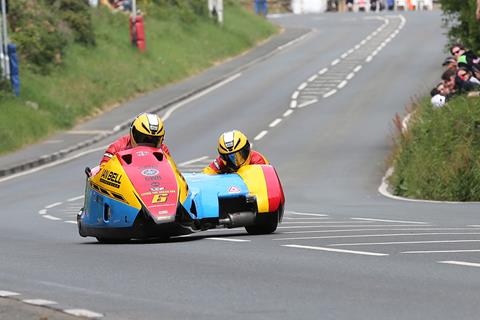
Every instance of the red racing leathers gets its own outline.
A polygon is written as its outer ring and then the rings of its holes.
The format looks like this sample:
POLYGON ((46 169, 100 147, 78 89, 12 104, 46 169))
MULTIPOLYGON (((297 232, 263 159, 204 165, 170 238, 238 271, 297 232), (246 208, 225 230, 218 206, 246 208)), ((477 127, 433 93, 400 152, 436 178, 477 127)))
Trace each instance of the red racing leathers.
MULTIPOLYGON (((101 160, 100 165, 101 166, 102 166, 112 158, 116 153, 132 148, 132 147, 129 134, 128 134, 121 137, 109 146, 105 152, 101 160)), ((160 147, 160 148, 163 152, 169 156, 170 156, 170 153, 168 148, 163 142, 160 147)))
MULTIPOLYGON (((219 155, 210 165, 203 169, 203 173, 208 174, 215 174, 232 173, 236 171, 234 171, 228 167, 227 167, 225 162, 219 155)), ((250 154, 250 158, 249 162, 243 165, 256 164, 269 164, 268 160, 260 153, 251 149, 250 154)))

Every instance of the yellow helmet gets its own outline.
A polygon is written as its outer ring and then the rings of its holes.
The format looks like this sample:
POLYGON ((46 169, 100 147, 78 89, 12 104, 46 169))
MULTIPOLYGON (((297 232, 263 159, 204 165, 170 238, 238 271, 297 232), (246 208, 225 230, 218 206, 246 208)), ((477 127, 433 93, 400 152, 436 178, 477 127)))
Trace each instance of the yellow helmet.
POLYGON ((219 137, 218 144, 218 148, 217 148, 221 158, 224 160, 226 164, 230 169, 237 170, 242 166, 249 163, 250 159, 250 144, 246 136, 241 132, 237 130, 225 132, 219 137))
POLYGON ((163 142, 164 137, 165 133, 163 122, 159 116, 155 114, 143 113, 138 115, 131 125, 130 130, 131 145, 134 147, 139 146, 148 146, 152 147, 159 148, 163 142))

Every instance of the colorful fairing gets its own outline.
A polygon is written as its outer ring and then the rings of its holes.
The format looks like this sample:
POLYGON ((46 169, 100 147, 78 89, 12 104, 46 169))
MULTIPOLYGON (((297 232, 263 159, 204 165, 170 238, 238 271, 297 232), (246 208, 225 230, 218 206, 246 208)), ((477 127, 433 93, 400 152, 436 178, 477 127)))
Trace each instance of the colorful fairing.
POLYGON ((145 147, 139 147, 118 153, 95 176, 87 178, 84 210, 77 216, 80 236, 93 236, 100 240, 160 237, 186 234, 200 230, 219 227, 245 227, 249 233, 257 234, 274 232, 282 218, 285 199, 280 181, 273 167, 269 165, 254 165, 242 167, 236 174, 213 175, 197 174, 193 173, 182 175, 171 158, 163 154, 161 150, 145 147))

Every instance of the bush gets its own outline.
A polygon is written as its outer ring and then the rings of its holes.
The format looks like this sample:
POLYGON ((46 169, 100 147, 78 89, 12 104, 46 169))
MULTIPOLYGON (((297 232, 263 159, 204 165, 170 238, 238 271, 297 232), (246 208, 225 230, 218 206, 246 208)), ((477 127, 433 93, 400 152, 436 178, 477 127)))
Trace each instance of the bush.
POLYGON ((449 28, 448 34, 451 43, 457 42, 461 42, 467 47, 475 51, 480 50, 480 23, 477 21, 475 16, 476 12, 476 6, 477 0, 440 0, 443 10, 445 14, 444 21, 447 28, 449 28))
POLYGON ((9 20, 12 31, 11 36, 18 46, 18 51, 21 57, 26 61, 31 64, 34 70, 41 73, 48 73, 51 64, 60 64, 62 60, 62 52, 68 42, 68 30, 62 23, 62 21, 58 18, 39 1, 35 0, 18 0, 11 2, 10 7, 9 20))

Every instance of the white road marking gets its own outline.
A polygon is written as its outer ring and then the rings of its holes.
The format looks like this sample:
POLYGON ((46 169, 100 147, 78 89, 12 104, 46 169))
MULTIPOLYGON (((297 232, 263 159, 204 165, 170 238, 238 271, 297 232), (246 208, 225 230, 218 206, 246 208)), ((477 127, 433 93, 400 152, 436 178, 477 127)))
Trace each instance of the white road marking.
POLYGON ((283 115, 283 117, 287 117, 294 112, 293 111, 292 109, 288 109, 283 115))
POLYGON ((331 65, 333 66, 339 63, 340 61, 340 59, 334 59, 336 60, 332 61, 331 65))
POLYGON ((285 44, 278 47, 277 46, 277 50, 282 50, 298 42, 299 42, 304 39, 308 36, 309 36, 311 32, 308 32, 308 33, 304 35, 299 38, 293 40, 285 44))
POLYGON ((480 263, 476 263, 461 261, 438 261, 438 263, 447 264, 457 265, 473 267, 480 267, 480 263))
POLYGON ((292 102, 291 100, 290 108, 296 108, 297 104, 297 102, 298 101, 294 100, 292 102))
POLYGON ((292 99, 297 99, 298 95, 299 95, 299 91, 295 91, 292 95, 292 99))
POLYGON ((437 253, 455 253, 474 252, 480 252, 480 249, 473 249, 471 250, 435 250, 427 251, 429 250, 417 251, 406 251, 400 253, 409 254, 418 254, 437 253))
POLYGON ((294 240, 302 240, 325 239, 349 238, 375 237, 388 237, 411 236, 420 236, 443 235, 480 235, 480 233, 400 233, 398 234, 378 234, 356 235, 351 235, 329 236, 306 237, 300 237, 280 238, 272 239, 277 241, 294 240))
POLYGON ((46 209, 50 209, 54 207, 58 206, 62 204, 62 202, 58 202, 45 206, 46 209))
POLYGON ((351 54, 355 51, 352 47, 351 49, 349 49, 347 53, 350 54, 351 54))
POLYGON ((425 222, 412 221, 394 220, 381 219, 367 218, 350 218, 353 220, 371 221, 388 222, 408 223, 413 224, 429 224, 425 222))
POLYGON ((348 53, 345 53, 341 55, 341 58, 344 59, 348 56, 348 53))
POLYGON ((353 71, 356 73, 357 72, 361 70, 362 69, 362 65, 359 65, 355 67, 353 71))
POLYGON ((240 239, 226 238, 220 238, 210 237, 205 239, 220 241, 235 242, 250 242, 251 240, 240 239))
POLYGON ((34 305, 41 305, 39 306, 46 305, 50 305, 57 304, 57 302, 48 300, 40 299, 26 299, 21 301, 23 301, 23 302, 34 305))
POLYGON ((328 70, 328 68, 324 68, 322 69, 317 73, 320 75, 321 75, 327 72, 328 70))
POLYGON ((341 89, 346 86, 348 82, 345 80, 344 80, 338 84, 337 88, 340 89, 341 89))
POLYGON ((208 159, 208 156, 203 156, 201 157, 187 161, 183 162, 177 165, 180 166, 184 166, 192 164, 198 162, 208 159))
POLYGON ((41 215, 43 215, 47 213, 47 209, 42 209, 37 212, 41 215))
POLYGON ((326 217, 329 215, 327 214, 311 213, 304 212, 290 211, 285 212, 288 214, 297 215, 311 216, 322 217, 326 217))
POLYGON ((70 131, 66 131, 66 134, 71 134, 75 135, 76 134, 80 135, 91 134, 95 135, 100 134, 109 134, 113 132, 110 130, 72 130, 70 131))
POLYGON ((68 221, 64 221, 64 223, 75 224, 77 224, 77 221, 71 220, 66 220, 68 221))
POLYGON ((371 54, 370 57, 369 55, 366 59, 366 62, 371 62, 373 58, 371 54))
POLYGON ((264 130, 261 132, 256 136, 255 135, 254 141, 257 141, 263 138, 268 132, 267 130, 264 130))
POLYGON ((305 82, 303 83, 298 87, 298 91, 300 91, 304 89, 307 85, 307 83, 305 82))
POLYGON ((362 46, 358 44, 354 47, 355 49, 356 51, 358 49, 362 46))
MULTIPOLYGON (((354 228, 362 227, 366 228, 366 227, 370 228, 379 227, 377 228, 388 227, 412 227, 412 225, 378 225, 380 224, 372 225, 365 225, 361 224, 353 225, 340 225, 336 224, 338 225, 325 225, 305 226, 285 227, 277 227, 280 228, 310 228, 314 227, 321 228, 345 228, 349 227, 354 228)), ((355 231, 358 229, 352 229, 349 231, 355 231)))
POLYGON ((4 297, 17 296, 21 294, 19 293, 8 291, 0 291, 0 297, 4 297))
POLYGON ((167 120, 176 110, 191 102, 200 98, 221 87, 233 81, 238 78, 242 75, 242 73, 238 73, 234 75, 198 93, 176 104, 168 109, 162 117, 161 117, 163 121, 167 120))
POLYGON ((293 217, 285 217, 282 219, 287 220, 311 220, 309 221, 316 220, 328 220, 332 218, 328 217, 303 217, 299 218, 293 217))
POLYGON ((469 227, 480 227, 480 225, 469 225, 469 227))
POLYGON ((352 243, 334 244, 330 245, 333 246, 355 246, 374 245, 385 245, 406 244, 419 244, 440 243, 463 243, 480 242, 480 240, 433 240, 431 241, 406 241, 392 242, 362 243, 352 243))
POLYGON ((278 118, 276 119, 269 124, 269 127, 272 128, 278 125, 282 120, 281 118, 278 118))
POLYGON ((55 221, 60 220, 62 219, 49 215, 43 215, 42 217, 47 219, 55 221))
POLYGON ((318 74, 316 74, 312 76, 308 79, 308 82, 311 82, 318 78, 318 74))
POLYGON ((337 92, 337 90, 335 89, 332 90, 323 95, 323 98, 326 98, 331 96, 337 92))
POLYGON ((63 310, 65 313, 73 315, 78 317, 95 318, 99 318, 104 316, 103 314, 97 313, 89 310, 83 309, 67 309, 63 310))
POLYGON ((299 105, 298 108, 302 108, 308 106, 317 102, 319 101, 316 99, 312 99, 314 100, 307 101, 299 105))
MULTIPOLYGON (((282 232, 282 234, 297 234, 318 233, 331 233, 350 232, 354 232, 377 231, 437 231, 446 230, 444 231, 453 230, 466 230, 463 228, 411 228, 415 226, 405 225, 410 228, 376 228, 356 229, 348 229, 326 230, 320 230, 294 231, 290 231, 282 232)), ((382 225, 378 225, 378 227, 383 227, 382 225)), ((465 228, 468 229, 473 229, 471 228, 465 228)))
POLYGON ((67 202, 71 202, 79 200, 84 198, 84 195, 79 196, 75 197, 74 197, 67 200, 67 202))
POLYGON ((371 252, 359 251, 345 250, 341 249, 337 249, 321 247, 311 246, 291 245, 281 245, 285 247, 295 248, 306 249, 324 251, 342 253, 346 253, 362 255, 375 256, 388 256, 388 254, 371 252))
POLYGON ((353 72, 349 74, 348 74, 346 78, 347 80, 351 80, 355 75, 353 72))

